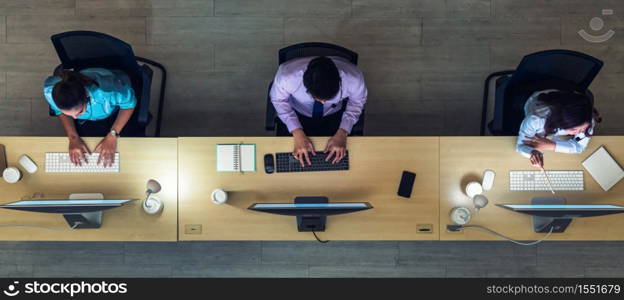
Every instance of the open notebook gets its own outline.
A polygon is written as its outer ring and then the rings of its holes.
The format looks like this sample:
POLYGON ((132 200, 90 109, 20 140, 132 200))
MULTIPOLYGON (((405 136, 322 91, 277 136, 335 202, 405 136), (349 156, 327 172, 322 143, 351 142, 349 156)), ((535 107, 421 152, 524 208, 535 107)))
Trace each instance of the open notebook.
POLYGON ((256 155, 255 150, 255 144, 219 144, 217 147, 217 172, 252 172, 256 171, 256 164, 255 159, 256 155))

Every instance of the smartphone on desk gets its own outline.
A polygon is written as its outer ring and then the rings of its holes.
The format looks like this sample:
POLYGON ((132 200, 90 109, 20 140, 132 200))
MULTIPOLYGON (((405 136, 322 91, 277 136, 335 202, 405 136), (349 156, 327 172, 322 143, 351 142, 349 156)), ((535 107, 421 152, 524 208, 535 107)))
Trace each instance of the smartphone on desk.
POLYGON ((403 171, 403 172, 397 193, 400 197, 410 198, 411 196, 412 191, 414 182, 416 177, 416 174, 408 171, 403 171))

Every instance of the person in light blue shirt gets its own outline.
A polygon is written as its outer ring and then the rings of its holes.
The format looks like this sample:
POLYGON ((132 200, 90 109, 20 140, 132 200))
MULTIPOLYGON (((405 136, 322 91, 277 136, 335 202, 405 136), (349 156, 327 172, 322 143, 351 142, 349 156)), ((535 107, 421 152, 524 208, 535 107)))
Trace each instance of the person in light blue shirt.
POLYGON ((133 114, 137 101, 129 77, 122 71, 99 68, 90 68, 79 71, 67 70, 62 71, 60 76, 52 76, 45 80, 43 91, 46 99, 51 108, 59 118, 69 138, 69 151, 72 164, 81 165, 86 159, 85 153, 91 153, 80 136, 105 136, 93 151, 100 153, 98 164, 102 161, 105 167, 113 164, 117 143, 117 139, 133 114))
POLYGON ((526 116, 521 125, 516 143, 516 151, 529 159, 532 165, 540 168, 544 167, 543 151, 550 151, 573 154, 583 152, 588 144, 597 124, 602 121, 591 100, 585 95, 574 92, 562 91, 552 89, 535 92, 527 101, 524 108, 526 116))

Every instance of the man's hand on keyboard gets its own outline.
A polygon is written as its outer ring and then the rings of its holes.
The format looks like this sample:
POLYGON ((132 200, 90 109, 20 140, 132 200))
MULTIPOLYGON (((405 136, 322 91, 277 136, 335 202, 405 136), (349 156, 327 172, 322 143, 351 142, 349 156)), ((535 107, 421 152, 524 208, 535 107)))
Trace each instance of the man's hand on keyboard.
POLYGON ((334 136, 329 139, 325 149, 324 153, 329 153, 326 158, 326 161, 330 161, 334 164, 341 161, 345 157, 346 153, 346 145, 347 137, 348 133, 343 129, 339 129, 334 136))
POLYGON ((82 161, 87 162, 87 157, 86 159, 85 153, 92 154, 84 142, 79 136, 74 138, 70 138, 69 148, 69 152, 70 160, 74 165, 82 166, 82 161))
POLYGON ((103 163, 104 167, 112 166, 114 162, 116 149, 117 139, 116 137, 111 135, 107 135, 95 148, 94 152, 99 152, 100 154, 98 158, 98 164, 103 163))
POLYGON ((311 165, 311 161, 309 157, 309 151, 312 155, 316 155, 314 147, 310 140, 305 134, 302 129, 295 129, 292 133, 294 137, 294 147, 293 156, 301 163, 301 167, 305 167, 306 161, 308 165, 311 165))

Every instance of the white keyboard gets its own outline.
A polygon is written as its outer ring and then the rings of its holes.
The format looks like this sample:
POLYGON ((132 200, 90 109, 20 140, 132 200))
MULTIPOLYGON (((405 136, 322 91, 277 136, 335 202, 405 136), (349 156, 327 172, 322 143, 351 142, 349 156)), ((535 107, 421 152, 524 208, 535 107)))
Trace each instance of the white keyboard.
POLYGON ((119 173, 120 157, 119 153, 115 153, 114 163, 110 166, 104 167, 101 162, 98 166, 99 153, 85 154, 88 163, 82 162, 82 166, 75 166, 70 160, 69 153, 64 152, 60 153, 46 153, 45 168, 45 173, 119 173))
MULTIPOLYGON (((510 191, 550 191, 550 187, 542 171, 510 171, 509 176, 509 183, 510 191)), ((584 191, 584 184, 583 171, 546 171, 546 173, 554 191, 584 191)))

